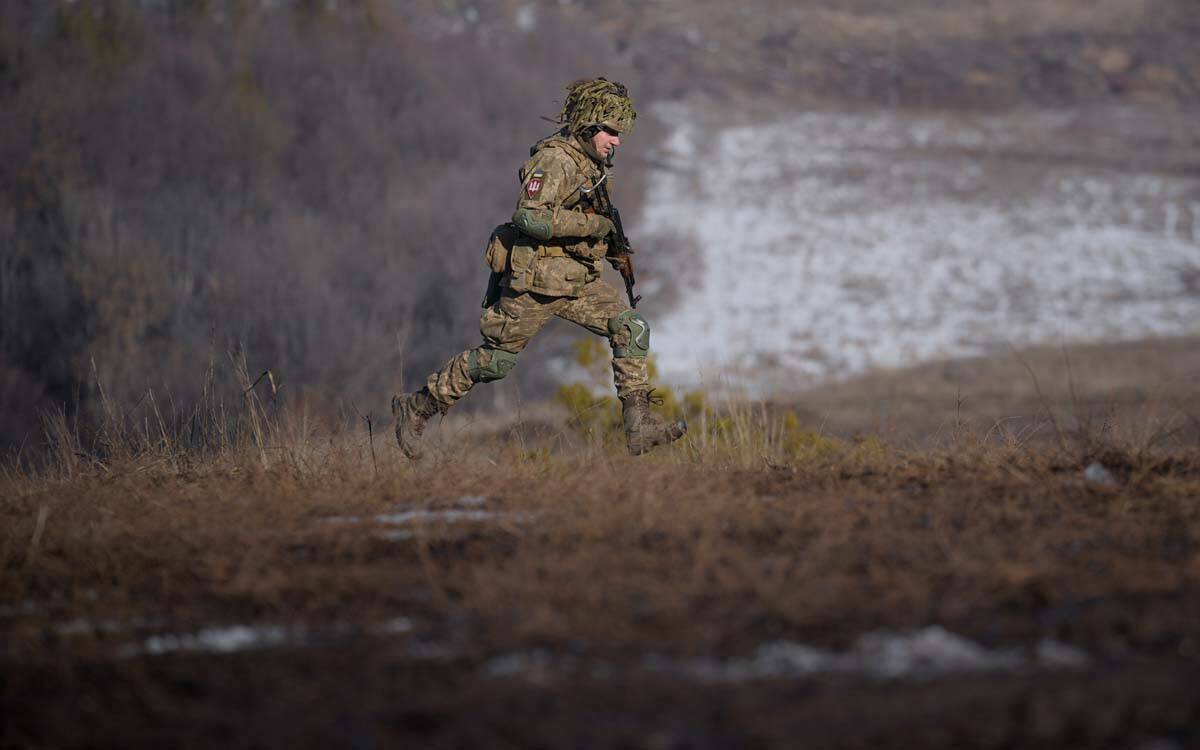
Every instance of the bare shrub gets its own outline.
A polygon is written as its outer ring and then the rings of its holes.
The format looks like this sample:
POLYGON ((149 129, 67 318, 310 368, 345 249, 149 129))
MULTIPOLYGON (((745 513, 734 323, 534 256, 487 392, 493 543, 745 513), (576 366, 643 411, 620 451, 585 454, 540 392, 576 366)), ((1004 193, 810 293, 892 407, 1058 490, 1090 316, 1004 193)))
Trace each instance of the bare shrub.
MULTIPOLYGON (((39 409, 58 404, 97 419, 95 395, 85 388, 92 360, 112 399, 129 404, 151 389, 190 406, 203 397, 197 376, 212 350, 245 352, 250 370, 272 368, 290 399, 321 391, 328 411, 341 402, 382 403, 403 378, 411 382, 460 348, 476 343, 482 244, 493 226, 506 219, 515 200, 515 170, 529 145, 550 128, 537 117, 554 111, 554 98, 571 76, 598 72, 568 51, 604 44, 564 23, 517 50, 521 37, 464 32, 430 37, 386 9, 367 4, 327 12, 314 5, 241 5, 236 12, 181 3, 145 5, 128 0, 34 4, 6 1, 0 31, 0 95, 4 134, 0 149, 6 167, 0 180, 0 315, 6 390, 31 381, 39 409), (564 65, 525 64, 526 48, 547 58, 577 60, 564 65)), ((3 441, 13 443, 37 430, 29 415, 5 423, 3 441)))

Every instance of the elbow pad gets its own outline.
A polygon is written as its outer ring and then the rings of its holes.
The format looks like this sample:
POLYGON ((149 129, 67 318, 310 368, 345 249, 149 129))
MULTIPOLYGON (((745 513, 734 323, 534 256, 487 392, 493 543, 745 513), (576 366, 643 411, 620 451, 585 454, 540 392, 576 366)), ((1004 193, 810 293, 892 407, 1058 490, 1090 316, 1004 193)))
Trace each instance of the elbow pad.
POLYGON ((553 213, 548 210, 517 208, 512 217, 512 222, 524 233, 536 239, 545 241, 550 239, 554 236, 553 229, 553 213))

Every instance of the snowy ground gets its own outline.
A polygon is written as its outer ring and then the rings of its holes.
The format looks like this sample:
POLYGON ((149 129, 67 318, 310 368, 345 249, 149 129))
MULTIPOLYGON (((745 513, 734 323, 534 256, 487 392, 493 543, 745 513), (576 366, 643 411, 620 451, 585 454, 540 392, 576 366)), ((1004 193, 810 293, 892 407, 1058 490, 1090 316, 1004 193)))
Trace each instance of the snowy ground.
MULTIPOLYGON (((850 651, 839 653, 791 642, 781 641, 764 644, 747 657, 730 659, 703 658, 675 659, 656 654, 645 655, 640 666, 646 671, 675 675, 710 683, 740 683, 757 680, 800 680, 828 674, 838 674, 893 680, 917 680, 978 672, 1018 672, 1036 669, 1083 669, 1090 663, 1090 657, 1078 649, 1051 639, 1044 639, 1031 648, 988 649, 936 625, 909 632, 873 632, 861 636, 850 651)), ((547 651, 533 651, 500 655, 485 664, 483 671, 490 676, 523 676, 546 682, 553 678, 553 673, 578 673, 583 667, 578 658, 557 656, 547 651)), ((591 672, 602 677, 613 670, 593 665, 591 672)))
POLYGON ((684 244, 679 259, 694 269, 679 304, 652 317, 653 343, 664 380, 683 387, 722 382, 758 393, 788 390, 881 367, 903 366, 932 359, 977 355, 1030 344, 1130 339, 1190 333, 1200 330, 1200 175, 1160 163, 1144 169, 1127 158, 1117 166, 1112 155, 1129 144, 1096 135, 1078 114, 933 115, 809 113, 766 124, 715 127, 678 104, 658 112, 679 124, 657 158, 635 239, 645 249, 675 237, 684 244))

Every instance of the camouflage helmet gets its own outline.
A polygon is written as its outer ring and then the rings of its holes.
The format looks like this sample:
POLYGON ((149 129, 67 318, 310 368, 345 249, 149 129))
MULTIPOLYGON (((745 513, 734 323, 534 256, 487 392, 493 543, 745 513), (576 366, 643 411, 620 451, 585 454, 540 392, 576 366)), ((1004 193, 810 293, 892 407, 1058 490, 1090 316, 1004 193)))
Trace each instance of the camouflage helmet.
POLYGON ((633 103, 625 86, 602 77, 593 79, 580 79, 567 86, 568 93, 556 122, 566 126, 571 133, 579 133, 591 127, 604 125, 622 134, 632 130, 636 116, 633 103))

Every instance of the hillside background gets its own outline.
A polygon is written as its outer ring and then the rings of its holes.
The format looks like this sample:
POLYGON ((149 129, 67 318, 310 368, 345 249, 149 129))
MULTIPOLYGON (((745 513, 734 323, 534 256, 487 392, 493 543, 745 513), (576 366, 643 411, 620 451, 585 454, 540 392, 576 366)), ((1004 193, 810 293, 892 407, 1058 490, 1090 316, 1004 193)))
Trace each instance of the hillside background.
MULTIPOLYGON (((492 226, 507 219, 515 200, 515 172, 528 146, 547 132, 566 82, 600 73, 629 85, 644 116, 622 150, 620 198, 636 237, 648 186, 670 164, 663 151, 680 114, 716 127, 821 111, 890 112, 924 117, 967 112, 1016 118, 1035 111, 1130 112, 1110 149, 1105 126, 1086 131, 1093 151, 1113 154, 1105 169, 1167 171, 1184 181, 1182 200, 1199 202, 1200 15, 1191 0, 1006 2, 816 3, 453 2, 181 0, 0 1, 0 443, 11 449, 37 451, 43 413, 60 408, 85 427, 97 414, 100 383, 114 400, 130 406, 154 401, 181 418, 209 386, 230 388, 229 356, 243 357, 251 374, 271 368, 287 398, 327 416, 386 411, 386 398, 475 340, 484 275, 479 251, 492 226)), ((688 240, 667 226, 641 254, 644 280, 657 284, 655 313, 666 315, 685 292, 663 281, 688 262, 688 240)), ((557 375, 555 368, 538 365, 472 397, 466 409, 493 409, 496 399, 537 399, 557 375)), ((530 363, 564 353, 576 333, 561 325, 531 348, 530 363)), ((1183 266, 1180 284, 1196 283, 1183 266)))

